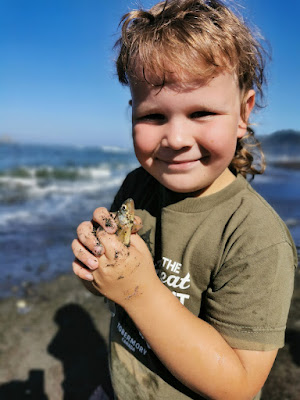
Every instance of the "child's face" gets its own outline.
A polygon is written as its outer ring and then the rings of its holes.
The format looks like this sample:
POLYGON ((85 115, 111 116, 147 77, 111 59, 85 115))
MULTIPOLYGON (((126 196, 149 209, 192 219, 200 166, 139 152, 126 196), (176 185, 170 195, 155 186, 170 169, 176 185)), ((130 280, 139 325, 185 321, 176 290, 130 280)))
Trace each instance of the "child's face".
MULTIPOLYGON (((241 107, 241 97, 237 82, 231 74, 225 73, 218 75, 207 83, 202 85, 198 84, 188 89, 179 91, 174 84, 165 86, 160 90, 144 82, 131 83, 133 124, 133 138, 136 155, 141 165, 164 186, 176 192, 186 193, 193 192, 197 195, 214 193, 222 189, 235 179, 229 171, 228 167, 234 155, 238 138, 242 138, 246 131, 246 124, 240 115, 241 107)), ((248 117, 254 104, 255 93, 251 90, 246 95, 247 102, 246 113, 248 117)))

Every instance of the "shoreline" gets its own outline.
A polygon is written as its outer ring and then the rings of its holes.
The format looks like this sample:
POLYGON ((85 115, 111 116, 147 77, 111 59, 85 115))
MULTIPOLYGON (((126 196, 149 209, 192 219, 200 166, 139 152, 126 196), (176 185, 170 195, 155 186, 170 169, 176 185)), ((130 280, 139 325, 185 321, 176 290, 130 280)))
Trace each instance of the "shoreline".
MULTIPOLYGON (((94 296, 88 292, 76 277, 71 273, 59 277, 49 282, 43 282, 32 286, 30 291, 23 298, 12 296, 0 300, 0 322, 1 326, 0 341, 0 398, 23 398, 25 392, 38 393, 41 400, 62 400, 67 395, 74 400, 87 400, 97 386, 101 384, 107 393, 111 393, 108 365, 107 350, 110 314, 103 298, 94 296)), ((298 400, 300 391, 300 272, 298 267, 296 273, 295 288, 288 322, 285 347, 279 353, 263 391, 262 400, 298 400)))

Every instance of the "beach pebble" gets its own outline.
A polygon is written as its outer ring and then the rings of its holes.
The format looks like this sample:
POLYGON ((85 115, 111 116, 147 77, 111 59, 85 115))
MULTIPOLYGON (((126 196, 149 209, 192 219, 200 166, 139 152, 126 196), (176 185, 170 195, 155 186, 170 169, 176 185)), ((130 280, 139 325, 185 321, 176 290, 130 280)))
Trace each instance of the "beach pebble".
POLYGON ((25 314, 29 312, 31 308, 27 303, 26 301, 21 299, 16 302, 16 305, 18 313, 23 314, 25 314))

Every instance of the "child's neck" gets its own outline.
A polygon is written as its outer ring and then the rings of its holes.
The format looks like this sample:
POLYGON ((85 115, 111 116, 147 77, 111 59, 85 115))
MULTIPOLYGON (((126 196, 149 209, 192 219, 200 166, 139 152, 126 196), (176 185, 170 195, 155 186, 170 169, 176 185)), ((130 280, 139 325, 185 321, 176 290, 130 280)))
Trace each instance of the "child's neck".
POLYGON ((236 177, 228 168, 208 187, 195 192, 187 193, 175 192, 165 187, 167 197, 172 203, 181 201, 188 197, 193 197, 193 198, 209 196, 210 195, 216 193, 220 191, 235 181, 236 177))
POLYGON ((211 195, 220 191, 235 181, 236 177, 227 167, 222 174, 209 186, 207 188, 203 189, 198 192, 195 192, 194 198, 195 197, 202 197, 211 195))

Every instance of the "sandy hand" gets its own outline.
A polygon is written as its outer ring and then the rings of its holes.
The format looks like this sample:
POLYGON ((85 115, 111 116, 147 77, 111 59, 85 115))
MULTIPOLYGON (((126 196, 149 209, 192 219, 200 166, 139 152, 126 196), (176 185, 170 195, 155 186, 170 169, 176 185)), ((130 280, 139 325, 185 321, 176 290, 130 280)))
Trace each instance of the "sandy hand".
POLYGON ((100 207, 95 210, 93 216, 93 221, 85 221, 78 226, 77 232, 78 238, 73 241, 72 246, 73 252, 76 258, 73 264, 73 270, 76 275, 84 281, 85 286, 95 294, 99 294, 92 286, 88 281, 92 281, 94 279, 91 272, 97 269, 99 257, 104 253, 104 249, 101 243, 100 237, 103 230, 110 234, 116 234, 120 241, 129 247, 131 233, 136 233, 141 229, 142 225, 141 219, 134 215, 134 204, 132 199, 127 199, 122 205, 116 214, 109 212, 106 208, 100 207))

